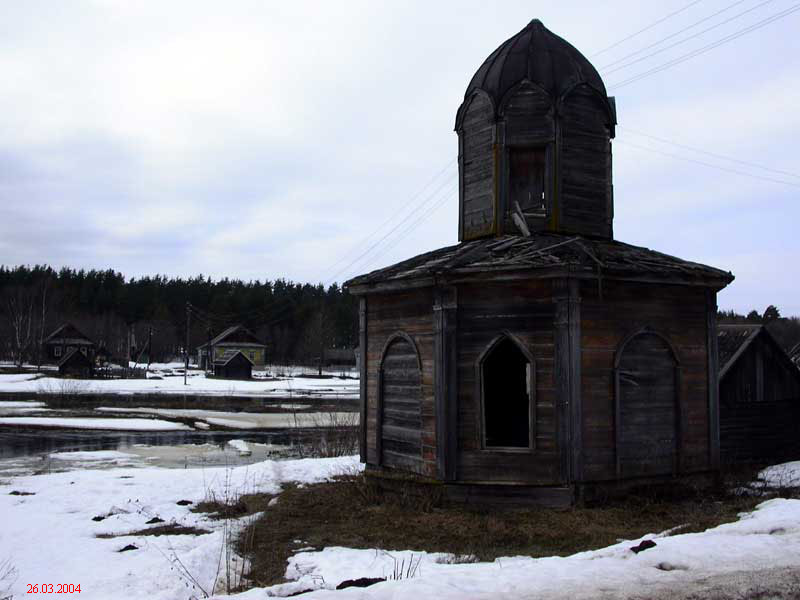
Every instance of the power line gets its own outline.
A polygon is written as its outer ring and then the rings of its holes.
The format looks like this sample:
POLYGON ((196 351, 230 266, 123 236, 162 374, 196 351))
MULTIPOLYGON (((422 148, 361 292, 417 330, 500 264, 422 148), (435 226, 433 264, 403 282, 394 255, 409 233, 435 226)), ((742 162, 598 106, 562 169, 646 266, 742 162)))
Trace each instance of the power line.
POLYGON ((368 254, 405 223, 421 208, 436 196, 444 187, 455 179, 457 175, 453 175, 434 191, 430 196, 407 215, 404 219, 399 222, 388 232, 376 242, 342 269, 332 276, 330 280, 334 280, 339 276, 344 273, 368 254))
POLYGON ((781 175, 800 178, 800 174, 798 174, 769 167, 755 163, 707 151, 650 134, 630 128, 626 126, 618 126, 618 128, 630 133, 657 141, 666 144, 698 153, 750 167, 759 169, 781 175))
POLYGON ((599 68, 599 70, 603 71, 608 68, 626 60, 631 57, 635 56, 683 33, 721 14, 746 1, 747 0, 737 0, 726 7, 710 15, 661 39, 655 42, 619 58, 599 68))
POLYGON ((446 165, 424 184, 422 188, 416 193, 399 209, 391 215, 368 235, 354 245, 341 257, 326 270, 331 271, 345 260, 353 251, 363 247, 368 241, 380 232, 380 230, 390 223, 412 203, 416 201, 430 186, 434 182, 450 168, 456 162, 457 156, 449 161, 446 165))
POLYGON ((695 0, 682 8, 667 15, 626 37, 591 55, 592 58, 604 53, 614 48, 648 30, 685 11, 703 0, 695 0))
POLYGON ((617 83, 610 86, 612 88, 620 88, 681 63, 711 50, 719 46, 729 42, 787 16, 795 12, 800 9, 800 4, 795 4, 790 8, 731 34, 721 39, 654 68, 617 83))
MULTIPOLYGON (((644 56, 638 58, 616 67, 612 69, 604 70, 605 74, 610 74, 638 63, 699 37, 706 33, 731 22, 765 5, 770 3, 775 0, 765 0, 750 8, 711 26, 705 29, 644 56)), ((665 38, 646 48, 647 49, 664 41, 669 38, 665 38)), ((625 61, 625 57, 615 62, 625 61)), ((671 37, 682 32, 678 32, 671 37)), ((604 69, 611 65, 607 65, 604 69)))
POLYGON ((362 268, 368 265, 373 265, 389 251, 406 238, 407 234, 414 230, 421 222, 427 219, 431 216, 449 200, 453 199, 452 192, 454 188, 450 188, 443 198, 433 205, 424 213, 413 222, 406 227, 401 233, 392 243, 385 247, 377 255, 373 256, 371 261, 365 264, 362 268))
POLYGON ((620 143, 639 149, 669 157, 674 159, 701 165, 722 171, 734 174, 759 180, 766 181, 796 188, 800 188, 800 184, 791 182, 784 181, 768 177, 753 174, 742 171, 721 166, 715 164, 670 153, 629 142, 621 140, 616 140, 620 143))

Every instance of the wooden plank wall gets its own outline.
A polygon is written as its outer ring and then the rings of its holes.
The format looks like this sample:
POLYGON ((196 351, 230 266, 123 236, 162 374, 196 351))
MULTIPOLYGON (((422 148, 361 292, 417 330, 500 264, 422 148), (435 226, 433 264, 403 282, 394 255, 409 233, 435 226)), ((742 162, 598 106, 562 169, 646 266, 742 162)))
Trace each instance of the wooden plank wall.
POLYGON ((415 345, 411 340, 399 336, 394 338, 384 352, 380 377, 380 384, 382 392, 379 413, 381 432, 379 439, 381 463, 386 466, 419 473, 423 472, 422 451, 422 405, 421 372, 415 345))
POLYGON ((561 481, 556 435, 556 397, 554 375, 554 322, 555 312, 552 295, 552 283, 548 280, 531 280, 517 283, 493 283, 460 285, 458 291, 458 443, 457 480, 471 482, 512 482, 539 485, 556 484, 561 481), (535 438, 535 448, 529 451, 514 452, 481 450, 481 422, 480 393, 475 365, 483 352, 505 330, 526 345, 536 362, 535 438))
POLYGON ((800 459, 800 397, 791 400, 760 402, 721 402, 720 407, 720 433, 722 462, 723 466, 746 462, 775 463, 800 459))
POLYGON ((750 345, 726 373, 720 384, 720 433, 723 464, 742 462, 775 462, 800 459, 800 375, 777 347, 766 338, 767 334, 762 333, 750 345))
POLYGON ((420 355, 422 367, 422 423, 421 435, 422 451, 420 473, 433 477, 436 473, 434 398, 434 338, 433 315, 433 293, 430 288, 399 293, 370 295, 367 304, 366 401, 366 462, 377 466, 380 462, 379 444, 378 397, 379 374, 381 355, 388 340, 399 331, 406 333, 413 341, 420 355))
POLYGON ((484 94, 477 94, 471 101, 463 119, 462 128, 459 132, 462 155, 460 159, 460 170, 461 240, 469 240, 493 233, 495 218, 495 168, 494 145, 494 115, 491 101, 484 94))
POLYGON ((613 201, 612 194, 610 133, 608 127, 609 118, 602 101, 586 86, 577 86, 563 101, 560 123, 560 151, 559 155, 560 189, 558 198, 559 212, 559 228, 564 231, 611 238, 612 234, 613 201))
POLYGON ((676 350, 681 365, 678 391, 681 439, 678 448, 681 472, 695 472, 709 469, 709 415, 706 298, 704 289, 685 286, 607 281, 603 282, 601 299, 597 281, 584 281, 581 285, 581 338, 583 470, 584 481, 610 480, 616 478, 616 459, 614 379, 614 360, 617 349, 627 335, 645 326, 652 328, 668 338, 676 350))

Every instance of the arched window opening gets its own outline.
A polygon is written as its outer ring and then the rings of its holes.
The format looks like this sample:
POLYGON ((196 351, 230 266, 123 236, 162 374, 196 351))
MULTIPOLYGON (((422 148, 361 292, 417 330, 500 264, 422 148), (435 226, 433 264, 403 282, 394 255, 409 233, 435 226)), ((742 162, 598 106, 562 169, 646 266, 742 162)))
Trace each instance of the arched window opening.
POLYGON ((511 148, 509 152, 509 211, 511 215, 521 212, 520 216, 524 218, 526 222, 530 218, 541 218, 546 217, 545 181, 546 166, 545 159, 546 155, 545 148, 511 148))
POLYGON ((504 338, 492 348, 482 362, 481 371, 483 390, 484 443, 486 448, 529 448, 531 444, 531 406, 534 372, 532 362, 510 338, 504 338))

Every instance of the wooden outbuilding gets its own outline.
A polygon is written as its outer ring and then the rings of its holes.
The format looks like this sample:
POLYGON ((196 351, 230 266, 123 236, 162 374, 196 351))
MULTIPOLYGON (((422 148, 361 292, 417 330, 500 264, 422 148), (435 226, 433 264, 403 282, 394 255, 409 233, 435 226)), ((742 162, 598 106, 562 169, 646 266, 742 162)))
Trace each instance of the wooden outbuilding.
POLYGON ((793 346, 789 353, 789 357, 798 369, 800 370, 800 343, 793 346))
POLYGON ((90 378, 93 374, 93 361, 83 352, 78 348, 72 348, 58 363, 58 373, 62 376, 69 376, 81 378, 90 378))
POLYGON ((210 368, 214 364, 226 353, 232 350, 239 350, 250 360, 251 364, 262 366, 266 364, 266 344, 251 331, 240 324, 228 328, 204 344, 198 347, 198 366, 202 369, 210 368), (212 358, 209 363, 209 356, 212 358))
POLYGON ((94 360, 96 346, 94 342, 80 331, 76 326, 71 323, 64 323, 49 335, 44 341, 44 346, 46 361, 58 364, 75 348, 82 354, 92 361, 94 360))
POLYGON ((430 252, 348 281, 349 290, 360 297, 361 457, 369 476, 386 485, 435 482, 451 499, 481 502, 567 505, 598 490, 712 474, 720 465, 717 383, 716 293, 734 278, 727 272, 614 240, 611 145, 616 123, 616 108, 595 68, 576 49, 535 20, 492 53, 471 80, 456 119, 459 148, 459 244, 430 252))
POLYGON ((214 376, 219 378, 248 380, 252 378, 253 361, 240 350, 234 349, 229 349, 215 359, 213 365, 214 376))
POLYGON ((718 342, 720 361, 720 432, 722 455, 724 463, 751 462, 776 462, 800 459, 800 373, 785 351, 764 326, 756 324, 720 324, 718 328, 718 342))

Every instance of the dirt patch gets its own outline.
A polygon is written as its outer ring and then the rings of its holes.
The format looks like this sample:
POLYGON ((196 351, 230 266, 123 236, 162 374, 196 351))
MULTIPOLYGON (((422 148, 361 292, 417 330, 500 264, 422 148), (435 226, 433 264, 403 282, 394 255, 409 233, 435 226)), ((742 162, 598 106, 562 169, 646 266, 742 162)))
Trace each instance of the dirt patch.
POLYGON ((164 535, 202 535, 210 533, 210 531, 195 527, 183 526, 175 524, 169 524, 156 527, 146 528, 129 532, 114 534, 106 533, 98 534, 94 537, 102 539, 111 539, 119 537, 140 536, 152 536, 156 537, 164 535))
MULTIPOLYGON (((577 507, 565 510, 538 508, 500 511, 484 508, 440 507, 436 498, 426 503, 415 497, 383 493, 360 476, 351 476, 333 482, 301 487, 287 487, 273 506, 243 534, 239 550, 251 558, 250 580, 255 587, 283 582, 287 559, 299 548, 335 546, 440 552, 447 552, 473 560, 490 561, 502 556, 525 555, 535 557, 562 555, 605 547, 622 539, 634 540, 645 534, 676 529, 675 533, 694 532, 737 520, 738 513, 751 510, 765 498, 713 496, 688 493, 683 497, 661 498, 644 495, 630 495, 625 500, 594 507, 577 507)), ((262 511, 269 502, 261 501, 262 511)))
POLYGON ((209 500, 201 502, 194 506, 190 511, 195 512, 208 513, 209 517, 217 520, 233 518, 238 518, 267 510, 270 502, 276 496, 269 494, 246 494, 228 501, 214 500, 209 500))

